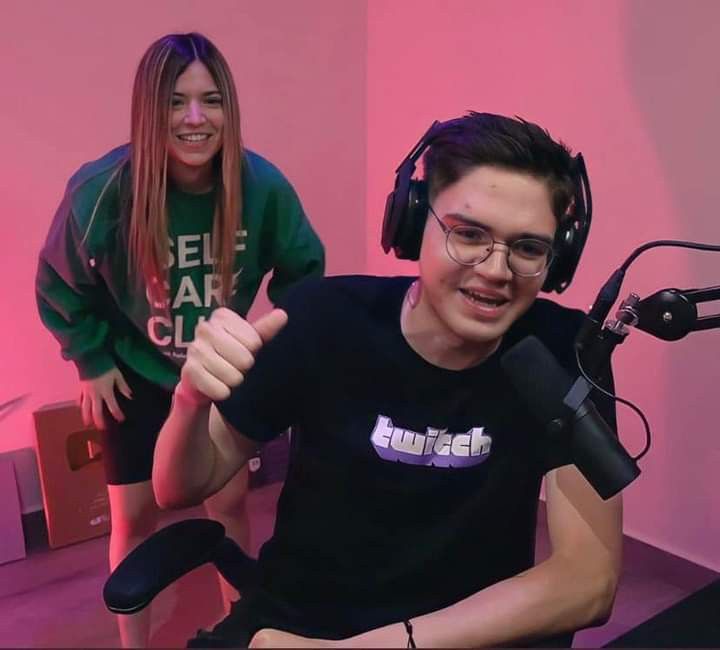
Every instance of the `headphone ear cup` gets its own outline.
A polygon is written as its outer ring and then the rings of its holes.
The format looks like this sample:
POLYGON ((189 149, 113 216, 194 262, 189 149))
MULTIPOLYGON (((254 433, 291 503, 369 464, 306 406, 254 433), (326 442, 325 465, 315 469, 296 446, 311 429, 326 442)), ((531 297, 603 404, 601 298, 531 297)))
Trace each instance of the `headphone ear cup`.
POLYGON ((575 181, 575 195, 572 210, 572 216, 562 220, 558 227, 554 243, 555 257, 551 265, 542 288, 543 291, 555 291, 560 294, 569 286, 575 274, 590 231, 592 219, 592 197, 588 175, 583 156, 579 153, 574 157, 575 181))
POLYGON ((394 190, 387 196, 381 236, 381 242, 384 252, 388 253, 391 248, 399 259, 418 260, 428 207, 426 182, 413 179, 416 163, 438 133, 442 131, 447 123, 435 121, 420 139, 396 170, 394 190))
POLYGON ((396 188, 388 196, 386 202, 382 233, 382 248, 388 253, 391 247, 398 259, 417 260, 419 256, 424 226, 428 208, 427 197, 427 187, 425 181, 412 179, 399 175, 396 188))
POLYGON ((576 219, 569 219, 557 229, 554 245, 555 255, 542 288, 545 292, 554 291, 561 294, 568 287, 574 276, 587 238, 587 229, 583 230, 582 223, 576 219))
POLYGON ((427 185, 425 181, 413 179, 409 184, 406 202, 406 208, 397 236, 396 254, 399 259, 415 260, 419 259, 422 240, 428 209, 428 200, 427 185))
POLYGON ((554 256, 541 290, 547 292, 556 291, 560 294, 567 286, 570 282, 564 282, 563 278, 567 275, 568 268, 567 259, 572 254, 573 244, 575 237, 575 233, 572 220, 569 220, 558 227, 553 244, 554 256))
POLYGON ((397 248, 398 234, 403 228, 402 224, 406 217, 409 188, 414 167, 413 165, 403 165, 397 171, 394 189, 387 195, 381 237, 381 245, 386 254, 393 248, 397 256, 397 248))

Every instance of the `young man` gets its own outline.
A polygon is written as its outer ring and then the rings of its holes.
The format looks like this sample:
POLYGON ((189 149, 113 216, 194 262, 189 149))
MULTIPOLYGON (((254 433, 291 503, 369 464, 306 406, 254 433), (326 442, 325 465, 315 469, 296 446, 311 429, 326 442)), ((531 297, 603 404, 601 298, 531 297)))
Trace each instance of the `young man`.
MULTIPOLYGON (((556 636, 604 620, 612 605, 620 566, 621 508, 619 497, 603 502, 572 465, 567 445, 544 434, 498 365, 503 352, 530 333, 538 337, 568 370, 574 365, 572 344, 583 314, 537 298, 552 263, 555 231, 572 207, 574 192, 573 158, 539 126, 499 116, 473 113, 448 123, 433 137, 424 159, 429 201, 419 257, 420 278, 337 277, 301 283, 283 306, 252 324, 222 308, 196 330, 171 412, 158 441, 152 478, 158 503, 170 508, 198 503, 224 486, 263 442, 293 426, 292 461, 279 504, 275 533, 260 553, 261 582, 211 634, 198 639, 198 645, 227 645, 405 647, 411 625, 415 642, 424 647, 521 645, 551 638, 557 644, 569 641, 556 636), (544 475, 552 555, 534 567, 534 536, 539 489, 544 475)), ((604 417, 614 423, 613 406, 598 399, 604 417)))

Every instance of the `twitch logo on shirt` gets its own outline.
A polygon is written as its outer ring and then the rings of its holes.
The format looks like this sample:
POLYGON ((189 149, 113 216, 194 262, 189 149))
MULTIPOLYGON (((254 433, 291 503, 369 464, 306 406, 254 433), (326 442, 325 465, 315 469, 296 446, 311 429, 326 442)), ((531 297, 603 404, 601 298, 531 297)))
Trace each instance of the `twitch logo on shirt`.
POLYGON ((395 427, 388 416, 379 415, 370 437, 371 442, 378 455, 384 460, 408 464, 450 468, 460 468, 474 466, 483 462, 489 457, 493 439, 484 432, 484 427, 473 427, 468 432, 452 433, 444 429, 427 427, 425 433, 416 432, 411 430, 395 427))

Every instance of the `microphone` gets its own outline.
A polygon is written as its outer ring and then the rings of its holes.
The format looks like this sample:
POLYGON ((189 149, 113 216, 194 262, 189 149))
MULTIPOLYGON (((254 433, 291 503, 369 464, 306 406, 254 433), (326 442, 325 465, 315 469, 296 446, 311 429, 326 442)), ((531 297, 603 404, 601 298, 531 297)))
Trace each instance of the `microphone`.
POLYGON ((603 500, 614 496, 639 476, 640 470, 635 461, 622 446, 615 434, 599 413, 593 403, 587 396, 591 386, 582 378, 575 381, 550 352, 535 336, 529 336, 520 341, 502 356, 501 365, 514 387, 525 401, 530 411, 549 433, 557 435, 561 430, 570 429, 569 442, 574 463, 603 500))

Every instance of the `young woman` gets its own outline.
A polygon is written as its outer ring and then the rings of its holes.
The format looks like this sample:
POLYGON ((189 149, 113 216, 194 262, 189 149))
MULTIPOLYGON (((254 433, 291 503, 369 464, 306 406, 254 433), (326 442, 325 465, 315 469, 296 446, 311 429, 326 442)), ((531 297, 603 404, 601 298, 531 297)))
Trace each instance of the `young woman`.
MULTIPOLYGON (((324 271, 324 251, 291 185, 274 165, 242 147, 236 90, 228 64, 214 45, 199 33, 165 35, 150 46, 138 66, 133 89, 131 142, 84 166, 71 178, 41 253, 37 278, 37 295, 41 319, 61 343, 63 357, 76 363, 80 379, 80 401, 84 422, 101 428, 112 517, 110 564, 112 569, 156 527, 158 512, 150 481, 156 436, 170 409, 172 393, 196 327, 219 305, 246 314, 266 273, 272 273, 267 292, 274 303, 295 280, 324 271)), ((242 471, 229 486, 206 502, 210 515, 224 523, 235 540, 247 548, 248 528, 244 504, 248 473, 242 471)), ((147 613, 119 620, 123 646, 147 646, 150 621, 147 613)), ((232 591, 224 585, 226 605, 232 591)))

